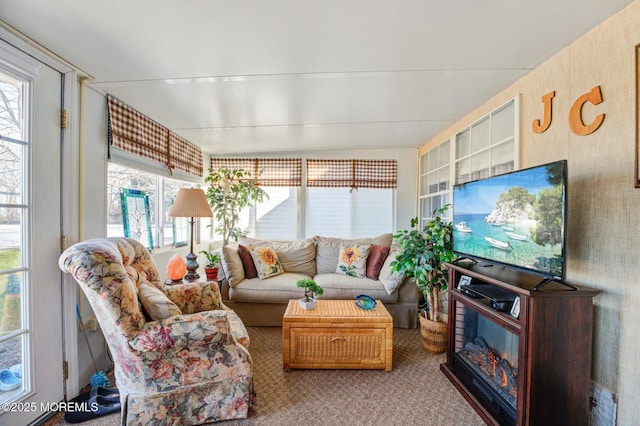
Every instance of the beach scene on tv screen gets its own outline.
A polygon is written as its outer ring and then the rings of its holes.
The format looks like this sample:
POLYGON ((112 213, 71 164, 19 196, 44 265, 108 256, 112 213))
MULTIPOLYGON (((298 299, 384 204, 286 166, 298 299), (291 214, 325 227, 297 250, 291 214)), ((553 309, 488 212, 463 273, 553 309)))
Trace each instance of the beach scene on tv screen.
POLYGON ((549 165, 529 169, 455 186, 453 192, 454 250, 458 253, 529 269, 545 275, 562 277, 562 268, 564 217, 563 169, 561 163, 553 163, 549 165))

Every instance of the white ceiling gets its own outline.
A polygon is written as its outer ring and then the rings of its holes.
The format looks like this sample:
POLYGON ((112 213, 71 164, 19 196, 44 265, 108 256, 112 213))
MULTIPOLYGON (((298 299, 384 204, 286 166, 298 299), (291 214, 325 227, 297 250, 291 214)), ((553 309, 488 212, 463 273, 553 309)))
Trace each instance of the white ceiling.
POLYGON ((0 19, 93 76, 94 84, 213 154, 345 149, 405 148, 418 147, 634 0, 315 0, 116 0, 102 1, 70 0, 0 0, 0 19))

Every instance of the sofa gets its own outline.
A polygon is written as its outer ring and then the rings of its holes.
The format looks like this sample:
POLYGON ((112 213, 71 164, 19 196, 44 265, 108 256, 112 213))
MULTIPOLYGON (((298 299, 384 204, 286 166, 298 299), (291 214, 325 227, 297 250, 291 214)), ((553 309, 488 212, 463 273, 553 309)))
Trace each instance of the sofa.
POLYGON ((235 243, 231 243, 221 248, 221 267, 224 277, 221 282, 222 296, 225 304, 239 315, 246 326, 280 326, 289 300, 303 298, 304 290, 297 287, 297 281, 311 277, 325 290, 322 299, 355 299, 358 295, 366 294, 382 302, 392 316, 395 328, 416 328, 418 324, 418 307, 421 295, 414 282, 391 270, 390 264, 395 258, 398 248, 392 245, 393 236, 389 233, 375 237, 351 240, 337 238, 317 236, 303 240, 289 241, 271 241, 242 237, 235 243))

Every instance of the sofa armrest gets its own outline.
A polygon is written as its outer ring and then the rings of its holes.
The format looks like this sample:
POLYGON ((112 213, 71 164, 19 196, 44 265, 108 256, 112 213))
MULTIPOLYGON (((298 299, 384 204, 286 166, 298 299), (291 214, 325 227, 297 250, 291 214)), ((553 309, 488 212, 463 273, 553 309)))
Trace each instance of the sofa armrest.
POLYGON ((178 284, 164 287, 164 291, 168 298, 170 299, 179 307, 183 314, 189 314, 213 310, 224 309, 217 282, 213 281, 199 281, 197 282, 178 284))
POLYGON ((235 341, 231 335, 231 325, 227 318, 229 311, 221 310, 184 315, 177 315, 161 320, 147 322, 133 339, 129 340, 129 346, 138 351, 150 351, 159 352, 167 350, 177 350, 187 347, 202 346, 217 342, 221 344, 231 344, 235 341))
POLYGON ((422 292, 418 288, 413 278, 405 278, 397 290, 398 294, 398 303, 411 302, 417 303, 421 300, 422 296, 422 292))
POLYGON ((228 281, 225 279, 221 281, 220 291, 221 293, 221 297, 223 301, 227 300, 226 301, 230 300, 229 297, 229 293, 230 287, 228 281))

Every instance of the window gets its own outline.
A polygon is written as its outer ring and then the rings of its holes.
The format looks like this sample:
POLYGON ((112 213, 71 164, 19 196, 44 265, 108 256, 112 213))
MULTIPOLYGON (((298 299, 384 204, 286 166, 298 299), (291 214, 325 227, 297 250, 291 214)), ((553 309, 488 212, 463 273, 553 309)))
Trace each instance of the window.
POLYGON ((450 202, 450 141, 445 141, 432 150, 420 157, 420 182, 419 205, 419 216, 421 227, 427 220, 431 219, 434 211, 442 207, 450 202))
POLYGON ((421 225, 432 216, 433 211, 451 202, 451 182, 458 184, 512 171, 516 166, 518 144, 517 119, 519 112, 519 99, 515 98, 490 113, 457 134, 450 140, 444 141, 420 157, 419 202, 419 216, 421 225))
POLYGON ((240 227, 247 231, 248 235, 267 240, 293 240, 298 239, 298 215, 299 187, 262 187, 268 194, 269 198, 254 208, 247 209, 241 214, 240 227))
POLYGON ((231 169, 242 169, 250 173, 252 178, 256 180, 261 187, 268 195, 268 199, 254 207, 246 209, 240 213, 239 227, 244 230, 250 236, 263 239, 293 240, 298 238, 299 220, 299 197, 302 177, 302 160, 298 158, 242 158, 212 157, 210 161, 210 168, 216 170, 225 167, 231 169))
POLYGON ((347 238, 360 238, 369 237, 393 231, 394 189, 382 189, 362 188, 352 191, 347 188, 317 188, 313 187, 307 189, 306 222, 306 237, 317 235, 347 238))
POLYGON ((120 199, 121 189, 125 188, 145 191, 149 197, 153 243, 154 247, 161 247, 171 245, 178 246, 187 244, 189 238, 187 218, 169 218, 168 212, 180 188, 185 187, 195 187, 194 183, 171 179, 110 162, 108 166, 107 193, 107 236, 124 236, 124 232, 120 199))
MULTIPOLYGON (((32 268, 29 262, 29 246, 30 242, 28 229, 30 210, 27 178, 31 144, 27 132, 27 118, 30 83, 0 70, 0 94, 3 101, 0 105, 0 202, 0 255, 0 353, 4 354, 0 359, 5 369, 14 366, 22 369, 30 351, 29 300, 31 293, 27 288, 32 268)), ((0 402, 4 402, 15 398, 28 388, 28 383, 20 383, 0 394, 0 402)))
POLYGON ((120 236, 124 235, 120 205, 120 192, 122 188, 145 191, 149 198, 153 243, 154 247, 183 245, 187 244, 189 235, 187 218, 168 218, 168 212, 180 188, 185 187, 195 187, 201 180, 203 169, 201 149, 143 114, 108 94, 107 98, 108 114, 108 146, 109 158, 114 161, 108 164, 108 225, 107 236, 120 236))
POLYGON ((393 230, 394 194, 397 178, 397 165, 395 160, 376 160, 308 159, 307 167, 306 236, 318 235, 339 236, 346 238, 358 238, 381 234, 393 230))
POLYGON ((504 173, 514 170, 515 166, 516 140, 515 124, 516 120, 516 100, 511 101, 492 112, 455 136, 455 183, 458 184, 504 173))
POLYGON ((389 232, 394 229, 394 207, 397 173, 395 160, 329 160, 307 159, 302 170, 302 159, 236 158, 211 158, 211 168, 228 167, 249 170, 254 177, 261 171, 259 181, 269 197, 265 202, 241 212, 240 227, 253 237, 263 239, 290 240, 308 238, 315 235, 338 236, 345 238, 360 238, 389 232), (306 179, 301 179, 302 171, 306 172, 306 179))

